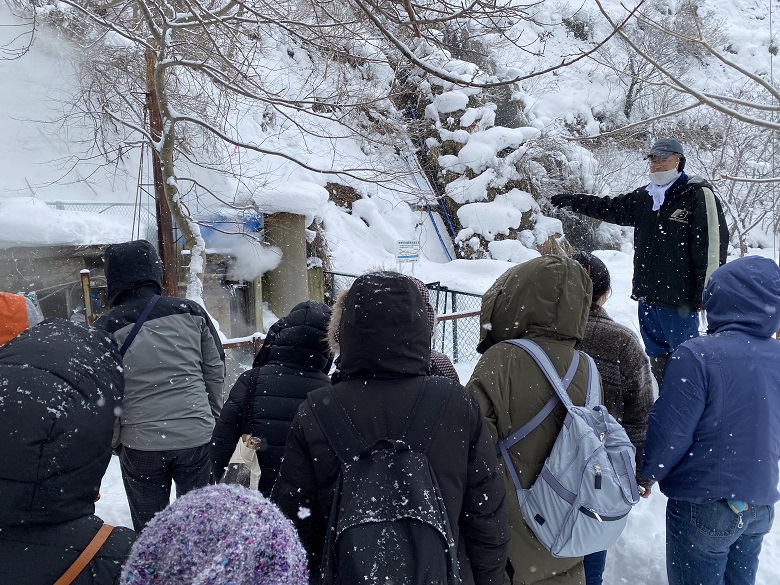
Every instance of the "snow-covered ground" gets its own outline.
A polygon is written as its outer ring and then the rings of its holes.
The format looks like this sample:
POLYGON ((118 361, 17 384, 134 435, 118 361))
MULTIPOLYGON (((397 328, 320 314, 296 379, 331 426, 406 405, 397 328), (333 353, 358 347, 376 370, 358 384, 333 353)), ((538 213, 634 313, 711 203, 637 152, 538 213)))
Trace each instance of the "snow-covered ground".
MULTIPOLYGON (((641 500, 630 516, 628 525, 621 538, 608 555, 604 584, 609 585, 663 585, 667 583, 665 571, 665 498, 656 487, 648 500, 641 500)), ((461 261, 445 264, 423 263, 415 268, 415 274, 424 280, 441 280, 450 283, 469 283, 469 290, 482 293, 508 265, 494 261, 482 262, 461 261)), ((614 251, 600 251, 596 253, 606 263, 611 272, 613 292, 605 307, 612 317, 638 333, 638 323, 636 315, 636 303, 629 298, 632 272, 632 254, 614 251)), ((119 469, 118 458, 113 457, 101 488, 101 498, 97 504, 97 513, 107 522, 131 527, 130 516, 119 469)), ((780 522, 776 522, 774 528, 764 540, 757 581, 757 585, 777 585, 780 581, 780 522)), ((455 365, 462 381, 468 380, 476 362, 466 362, 455 365)), ((772 250, 753 250, 754 253, 776 258, 776 252, 772 250)), ((780 515, 780 504, 776 508, 780 515)))

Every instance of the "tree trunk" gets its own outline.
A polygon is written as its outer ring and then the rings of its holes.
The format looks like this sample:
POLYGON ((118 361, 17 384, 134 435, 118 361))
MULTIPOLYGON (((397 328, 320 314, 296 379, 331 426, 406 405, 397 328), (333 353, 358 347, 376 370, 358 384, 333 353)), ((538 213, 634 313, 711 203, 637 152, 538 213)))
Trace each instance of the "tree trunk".
MULTIPOLYGON (((160 158, 157 149, 152 148, 152 164, 157 217, 158 247, 163 265, 163 293, 168 296, 178 296, 178 262, 176 257, 171 213, 165 191, 160 158)), ((146 82, 147 88, 146 101, 149 118, 150 133, 156 142, 161 139, 163 127, 154 80, 154 68, 157 56, 151 51, 146 52, 146 82)))
POLYGON ((203 278, 206 261, 205 254, 205 242, 201 236, 199 226, 184 210, 179 201, 179 193, 177 185, 174 161, 175 131, 175 121, 170 116, 164 76, 165 70, 157 65, 159 57, 164 57, 164 47, 159 55, 151 54, 151 63, 153 71, 153 85, 158 102, 162 130, 159 142, 155 142, 155 149, 159 155, 161 176, 165 196, 171 215, 184 239, 184 248, 190 252, 190 261, 186 297, 205 306, 202 298, 203 288, 203 278))

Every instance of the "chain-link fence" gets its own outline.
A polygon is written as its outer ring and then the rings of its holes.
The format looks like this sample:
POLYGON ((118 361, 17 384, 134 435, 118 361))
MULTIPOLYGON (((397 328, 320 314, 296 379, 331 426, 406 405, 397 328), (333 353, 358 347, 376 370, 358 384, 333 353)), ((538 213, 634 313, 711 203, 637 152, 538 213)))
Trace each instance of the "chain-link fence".
POLYGON ((324 291, 325 303, 331 306, 333 305, 341 293, 349 289, 358 276, 328 271, 324 271, 324 291))
POLYGON ((449 289, 437 284, 435 289, 429 286, 431 299, 439 317, 434 338, 433 348, 445 354, 455 363, 475 360, 478 356, 476 349, 480 334, 480 323, 479 314, 482 296, 449 289))
MULTIPOLYGON (((434 337, 433 348, 447 355, 455 363, 477 359, 476 347, 480 332, 479 313, 482 296, 449 289, 438 282, 425 284, 430 292, 430 299, 439 317, 434 337)), ((325 272, 325 293, 326 303, 332 305, 341 293, 351 286, 357 276, 342 273, 325 272)))

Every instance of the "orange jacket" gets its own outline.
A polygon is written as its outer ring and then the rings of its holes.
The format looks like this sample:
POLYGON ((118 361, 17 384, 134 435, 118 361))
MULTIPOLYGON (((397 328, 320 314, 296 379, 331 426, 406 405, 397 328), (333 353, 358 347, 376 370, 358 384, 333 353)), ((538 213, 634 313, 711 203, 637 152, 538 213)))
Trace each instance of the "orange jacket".
POLYGON ((0 292, 0 347, 30 327, 27 312, 26 300, 23 296, 5 292, 0 292))

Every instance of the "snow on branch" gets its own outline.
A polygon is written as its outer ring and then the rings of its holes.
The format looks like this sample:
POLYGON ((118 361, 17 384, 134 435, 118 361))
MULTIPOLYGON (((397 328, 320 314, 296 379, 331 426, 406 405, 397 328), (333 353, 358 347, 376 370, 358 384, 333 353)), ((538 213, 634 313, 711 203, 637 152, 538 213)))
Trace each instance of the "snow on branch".
MULTIPOLYGON (((669 87, 682 94, 687 94, 697 99, 697 105, 705 105, 736 120, 749 124, 773 130, 780 130, 780 123, 750 114, 726 105, 730 103, 758 111, 774 111, 762 103, 732 98, 724 99, 719 95, 714 95, 696 88, 693 84, 685 81, 638 44, 625 30, 625 19, 620 24, 611 16, 605 7, 602 0, 595 0, 601 13, 617 35, 638 55, 670 82, 669 87)), ((638 6, 631 9, 622 4, 623 9, 637 15, 637 20, 674 39, 700 46, 726 66, 739 73, 749 80, 754 82, 776 99, 780 98, 780 93, 769 83, 730 60, 712 47, 702 36, 701 27, 694 15, 694 19, 699 36, 695 37, 685 36, 659 24, 642 13, 637 13, 638 6)))

